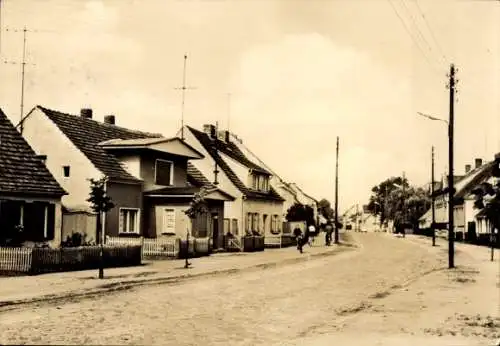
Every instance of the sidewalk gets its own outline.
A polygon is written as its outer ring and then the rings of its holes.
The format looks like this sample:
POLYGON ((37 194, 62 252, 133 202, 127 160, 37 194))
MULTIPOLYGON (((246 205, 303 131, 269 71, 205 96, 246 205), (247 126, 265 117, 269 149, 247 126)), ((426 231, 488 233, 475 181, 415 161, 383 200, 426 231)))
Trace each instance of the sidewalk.
POLYGON ((122 290, 146 284, 171 283, 190 278, 222 274, 231 274, 246 270, 257 270, 275 266, 300 262, 323 256, 328 256, 355 249, 356 248, 351 244, 345 242, 338 246, 325 247, 322 243, 312 247, 306 246, 302 255, 293 247, 278 249, 267 249, 263 252, 251 253, 226 253, 214 254, 208 257, 189 259, 191 265, 189 269, 184 269, 185 260, 169 260, 145 262, 144 266, 104 269, 105 278, 101 280, 97 279, 98 269, 82 271, 45 274, 37 276, 5 277, 0 278, 0 307, 6 306, 89 296, 101 293, 122 290))

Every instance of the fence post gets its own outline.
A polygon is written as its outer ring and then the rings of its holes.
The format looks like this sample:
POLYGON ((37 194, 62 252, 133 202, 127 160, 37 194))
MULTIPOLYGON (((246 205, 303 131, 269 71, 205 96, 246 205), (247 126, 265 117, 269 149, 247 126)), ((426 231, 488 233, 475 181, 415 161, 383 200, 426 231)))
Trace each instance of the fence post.
POLYGON ((145 240, 143 236, 141 236, 141 261, 143 260, 144 256, 144 248, 145 240))

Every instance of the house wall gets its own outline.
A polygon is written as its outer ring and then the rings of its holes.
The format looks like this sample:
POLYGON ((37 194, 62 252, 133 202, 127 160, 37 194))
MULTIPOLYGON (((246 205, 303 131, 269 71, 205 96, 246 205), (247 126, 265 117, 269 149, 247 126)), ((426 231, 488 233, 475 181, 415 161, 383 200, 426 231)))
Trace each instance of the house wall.
POLYGON ((48 198, 33 197, 27 196, 22 198, 15 196, 8 196, 0 194, 0 199, 17 200, 26 202, 30 203, 31 202, 46 202, 54 204, 55 208, 54 231, 54 238, 47 242, 50 247, 55 248, 60 246, 62 240, 64 240, 62 232, 62 207, 60 199, 48 198))
POLYGON ((200 215, 192 222, 185 213, 189 206, 189 200, 179 198, 178 200, 166 199, 162 200, 152 199, 148 202, 147 214, 149 227, 148 232, 148 237, 173 237, 185 239, 188 230, 193 237, 208 237, 212 238, 211 230, 214 222, 218 223, 219 233, 217 239, 214 239, 214 246, 223 247, 223 234, 224 206, 223 201, 208 201, 209 215, 200 215), (175 233, 161 234, 165 228, 163 214, 163 209, 173 209, 175 213, 175 233), (217 214, 217 221, 215 221, 211 214, 217 214))
POLYGON ((232 170, 240 180, 242 182, 247 186, 252 186, 250 171, 246 166, 238 162, 226 155, 222 153, 219 153, 219 154, 232 170))
POLYGON ((166 154, 159 155, 159 154, 148 153, 141 155, 140 174, 140 178, 143 179, 147 187, 156 187, 160 188, 161 186, 155 185, 155 171, 156 159, 160 159, 170 161, 172 161, 174 169, 173 176, 173 186, 179 187, 183 187, 187 185, 187 163, 188 161, 185 157, 184 159, 177 156, 170 155, 166 154))
MULTIPOLYGON (((236 198, 235 201, 224 202, 224 210, 225 218, 233 219, 237 220, 239 234, 244 233, 244 218, 242 218, 243 213, 242 204, 242 200, 243 194, 229 179, 219 166, 218 182, 219 182, 218 188, 236 198)), ((202 154, 204 158, 200 160, 196 160, 191 162, 209 181, 213 182, 214 178, 214 172, 215 163, 213 159, 210 155, 194 136, 189 129, 185 128, 184 130, 185 140, 187 143, 202 154)))
POLYGON ((74 233, 80 233, 85 235, 85 241, 95 243, 97 243, 96 236, 96 215, 86 212, 69 212, 67 213, 63 213, 62 222, 62 240, 66 240, 66 238, 74 233))
MULTIPOLYGON (((244 226, 243 230, 246 230, 246 217, 248 213, 255 213, 259 214, 259 230, 262 234, 267 235, 271 235, 271 219, 273 215, 278 215, 278 228, 281 234, 282 230, 283 217, 282 216, 283 203, 279 202, 269 201, 249 200, 245 200, 243 206, 243 214, 245 218, 244 226), (263 219, 264 214, 268 215, 266 224, 264 226, 263 219)), ((244 232, 242 232, 244 236, 244 232)))
POLYGON ((127 172, 133 176, 138 179, 141 179, 141 159, 139 155, 125 155, 117 157, 120 162, 127 171, 127 172))
POLYGON ((90 186, 87 179, 92 178, 96 179, 101 177, 100 173, 87 158, 59 129, 43 112, 35 108, 27 118, 24 123, 23 136, 37 154, 47 156, 46 165, 49 170, 58 182, 69 194, 62 197, 62 203, 66 208, 89 210, 89 204, 86 200, 89 194, 90 186), (63 172, 63 166, 70 166, 70 177, 64 177, 63 172))
POLYGON ((115 206, 113 209, 106 213, 105 222, 105 235, 113 237, 113 236, 123 235, 119 233, 119 215, 120 208, 135 208, 139 209, 140 220, 139 223, 139 234, 143 233, 143 226, 144 222, 142 194, 142 185, 108 182, 106 185, 106 193, 111 199, 115 206))

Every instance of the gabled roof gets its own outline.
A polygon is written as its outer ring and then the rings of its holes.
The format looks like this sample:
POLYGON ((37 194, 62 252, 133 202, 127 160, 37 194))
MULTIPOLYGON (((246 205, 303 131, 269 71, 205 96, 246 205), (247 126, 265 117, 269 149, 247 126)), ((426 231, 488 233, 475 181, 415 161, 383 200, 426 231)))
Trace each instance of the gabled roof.
POLYGON ((192 163, 188 162, 187 171, 188 177, 188 181, 191 185, 199 187, 204 186, 214 187, 214 186, 192 163))
POLYGON ((28 195, 37 195, 51 197, 60 197, 67 194, 59 184, 33 150, 7 117, 0 108, 0 193, 5 194, 28 195))
POLYGON ((316 203, 318 203, 318 201, 314 198, 311 196, 307 194, 295 183, 292 183, 290 184, 305 196, 308 198, 312 200, 316 203))
POLYGON ((104 141, 98 144, 102 147, 109 150, 127 150, 131 149, 152 150, 171 154, 190 159, 202 159, 204 156, 199 152, 184 141, 177 137, 172 138, 149 138, 127 139, 113 139, 104 141))
POLYGON ((477 168, 471 171, 460 180, 456 182, 454 187, 456 191, 454 197, 457 199, 462 199, 468 196, 477 185, 488 179, 492 176, 492 173, 495 162, 493 161, 484 164, 477 168))
POLYGON ((37 108, 43 112, 92 163, 96 168, 111 179, 140 182, 139 180, 127 172, 116 158, 99 145, 100 142, 115 139, 161 138, 162 135, 131 130, 114 125, 99 122, 94 120, 49 109, 38 105, 37 108))
POLYGON ((223 170, 233 184, 248 198, 268 200, 285 201, 271 186, 268 193, 265 192, 255 191, 246 187, 246 186, 238 177, 221 156, 219 152, 223 153, 252 170, 260 172, 264 174, 271 175, 267 170, 251 162, 234 143, 227 143, 217 139, 210 139, 208 135, 189 126, 186 127, 192 132, 195 137, 216 162, 219 167, 223 170), (217 146, 217 151, 214 147, 215 142, 217 146))

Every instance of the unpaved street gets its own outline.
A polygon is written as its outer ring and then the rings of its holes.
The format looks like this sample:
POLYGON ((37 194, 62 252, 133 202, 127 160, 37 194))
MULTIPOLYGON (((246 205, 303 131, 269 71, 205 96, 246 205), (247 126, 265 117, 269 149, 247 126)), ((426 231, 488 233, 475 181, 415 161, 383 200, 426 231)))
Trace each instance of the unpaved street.
POLYGON ((485 307, 472 308, 473 298, 446 294, 437 283, 449 279, 447 286, 451 291, 457 285, 466 285, 468 280, 476 280, 480 272, 475 268, 461 269, 455 273, 461 280, 446 275, 446 248, 431 249, 409 239, 397 239, 384 234, 354 234, 355 238, 362 246, 360 250, 277 268, 225 276, 197 279, 173 285, 149 286, 51 307, 24 307, 11 311, 0 312, 0 343, 87 344, 223 345, 328 345, 332 344, 373 345, 383 338, 388 345, 391 337, 394 344, 422 344, 434 342, 440 345, 492 345, 495 339, 500 337, 495 331, 498 323, 498 299, 491 297, 485 307), (471 311, 475 311, 475 326, 465 323, 460 327, 460 321, 469 321, 471 311), (459 299, 469 306, 460 312, 454 299, 459 299), (449 333, 442 327, 453 322, 456 326, 454 333, 449 333))

